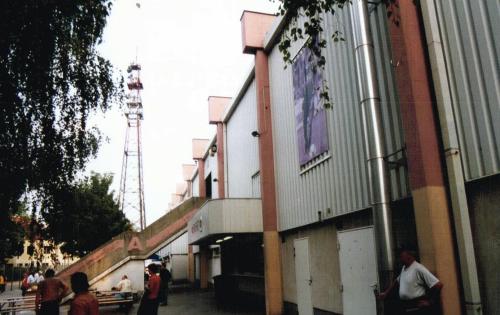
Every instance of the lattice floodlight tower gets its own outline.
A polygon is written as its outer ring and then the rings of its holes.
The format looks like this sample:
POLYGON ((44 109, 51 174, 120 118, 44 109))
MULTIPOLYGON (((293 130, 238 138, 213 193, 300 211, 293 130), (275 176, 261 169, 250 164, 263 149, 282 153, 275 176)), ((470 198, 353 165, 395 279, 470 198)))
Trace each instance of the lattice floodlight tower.
POLYGON ((131 222, 135 229, 142 230, 146 227, 145 213, 143 171, 143 167, 141 141, 141 122, 144 117, 141 96, 141 92, 143 85, 140 79, 141 66, 136 62, 130 65, 127 70, 128 74, 128 80, 127 84, 129 91, 125 111, 125 115, 127 124, 122 166, 119 200, 121 210, 131 222))

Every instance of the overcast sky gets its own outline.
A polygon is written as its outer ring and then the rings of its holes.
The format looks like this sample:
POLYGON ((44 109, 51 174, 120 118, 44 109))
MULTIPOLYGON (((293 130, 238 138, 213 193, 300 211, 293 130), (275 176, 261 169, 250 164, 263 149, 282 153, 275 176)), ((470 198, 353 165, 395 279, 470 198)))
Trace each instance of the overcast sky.
MULTIPOLYGON (((271 13, 276 12, 277 4, 263 0, 116 0, 108 21, 100 51, 124 74, 127 67, 137 54, 139 62, 142 66, 141 78, 144 85, 142 96, 145 118, 142 125, 145 197, 147 224, 151 223, 165 213, 176 183, 182 181, 181 164, 191 163, 191 138, 211 138, 215 133, 214 127, 208 125, 207 97, 211 95, 234 96, 238 90, 253 62, 253 56, 242 54, 240 19, 243 9, 271 13), (140 2, 140 9, 135 5, 140 2)), ((90 163, 87 170, 102 173, 115 173, 113 188, 118 195, 125 133, 125 117, 117 105, 104 116, 100 114, 92 120, 109 140, 101 146, 98 158, 90 163)))

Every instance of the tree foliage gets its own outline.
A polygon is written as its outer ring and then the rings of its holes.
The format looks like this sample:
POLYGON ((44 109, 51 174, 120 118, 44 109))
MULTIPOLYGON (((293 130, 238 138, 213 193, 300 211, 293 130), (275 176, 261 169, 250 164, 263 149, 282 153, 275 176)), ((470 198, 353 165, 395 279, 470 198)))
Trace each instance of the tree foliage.
MULTIPOLYGON (((100 138, 98 130, 87 123, 89 115, 98 110, 106 111, 113 102, 122 95, 122 82, 114 77, 111 64, 98 53, 96 47, 101 41, 104 27, 111 8, 111 0, 18 0, 14 1, 0 1, 0 182, 2 186, 0 193, 0 232, 7 234, 0 237, 0 248, 5 248, 9 233, 12 229, 12 218, 16 213, 22 196, 30 194, 36 202, 35 209, 44 202, 44 214, 51 213, 54 195, 72 182, 78 172, 82 170, 89 158, 96 154, 100 138)), ((11 249, 6 254, 15 254, 11 249)))
POLYGON ((46 224, 44 231, 48 238, 55 244, 62 244, 61 250, 65 253, 77 256, 82 256, 98 247, 120 233, 131 229, 131 224, 120 209, 109 188, 114 178, 110 175, 102 175, 94 173, 91 176, 77 182, 69 188, 57 192, 52 200, 54 204, 47 208, 43 207, 41 211, 46 224))
POLYGON ((7 220, 1 224, 0 233, 0 265, 8 258, 15 256, 21 255, 24 249, 24 242, 25 232, 21 224, 19 224, 13 220, 7 220))

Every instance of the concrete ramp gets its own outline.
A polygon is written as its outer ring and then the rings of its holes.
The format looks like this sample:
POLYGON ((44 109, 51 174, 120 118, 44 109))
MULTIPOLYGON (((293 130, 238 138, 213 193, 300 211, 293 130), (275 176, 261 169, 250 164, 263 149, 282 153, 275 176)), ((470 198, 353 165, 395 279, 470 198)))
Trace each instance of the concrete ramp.
POLYGON ((129 276, 134 284, 134 290, 143 290, 143 280, 144 264, 139 263, 172 241, 187 230, 187 223, 205 201, 203 198, 192 198, 187 200, 160 218, 141 232, 127 232, 120 234, 87 255, 83 257, 77 262, 60 271, 57 276, 63 281, 69 285, 70 281, 70 276, 75 272, 83 272, 87 274, 90 284, 95 287, 99 287, 99 284, 109 286, 105 289, 109 290, 111 286, 122 274, 112 274, 122 271, 134 274, 129 276))

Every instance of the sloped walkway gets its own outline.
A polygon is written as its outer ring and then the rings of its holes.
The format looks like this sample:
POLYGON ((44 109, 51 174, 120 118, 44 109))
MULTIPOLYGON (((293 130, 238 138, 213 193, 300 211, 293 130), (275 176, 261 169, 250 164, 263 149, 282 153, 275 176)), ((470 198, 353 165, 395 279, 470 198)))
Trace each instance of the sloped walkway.
POLYGON ((86 273, 90 283, 94 280, 126 263, 130 257, 135 257, 135 259, 145 259, 164 245, 165 242, 187 227, 187 223, 197 210, 205 201, 203 198, 191 198, 166 214, 150 225, 143 232, 128 232, 120 234, 65 269, 58 273, 58 277, 69 285, 69 279, 71 274, 77 271, 86 273))

